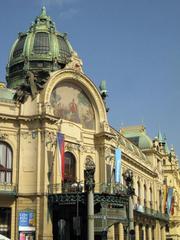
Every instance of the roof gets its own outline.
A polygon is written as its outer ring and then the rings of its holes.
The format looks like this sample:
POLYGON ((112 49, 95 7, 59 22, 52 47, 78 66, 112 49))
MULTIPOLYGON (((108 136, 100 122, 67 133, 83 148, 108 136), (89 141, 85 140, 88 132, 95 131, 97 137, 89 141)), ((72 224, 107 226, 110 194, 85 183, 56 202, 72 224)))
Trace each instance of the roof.
POLYGON ((151 138, 147 135, 146 130, 144 126, 140 125, 141 126, 131 126, 124 128, 121 129, 121 134, 125 136, 127 138, 137 146, 141 149, 150 149, 154 146, 153 145, 151 138))
POLYGON ((35 21, 33 22, 28 31, 23 33, 19 33, 18 37, 12 46, 10 53, 9 61, 7 65, 6 77, 7 83, 9 88, 15 88, 19 85, 26 83, 25 76, 26 71, 43 71, 41 70, 50 71, 55 71, 64 68, 68 62, 69 63, 73 52, 74 52, 68 40, 66 33, 61 33, 57 31, 54 23, 49 16, 47 16, 45 7, 43 7, 40 16, 36 17, 35 21))
POLYGON ((11 89, 5 88, 0 88, 0 101, 3 101, 1 100, 6 101, 13 101, 14 96, 15 92, 16 91, 11 89))

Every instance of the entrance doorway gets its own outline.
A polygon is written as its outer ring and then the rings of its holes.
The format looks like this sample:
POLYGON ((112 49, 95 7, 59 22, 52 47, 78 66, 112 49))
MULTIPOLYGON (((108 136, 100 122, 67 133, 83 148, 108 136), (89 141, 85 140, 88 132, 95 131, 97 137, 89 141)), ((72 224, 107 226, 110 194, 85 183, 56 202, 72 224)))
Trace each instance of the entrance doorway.
POLYGON ((6 237, 10 238, 11 236, 11 208, 8 208, 0 207, 0 234, 1 234, 6 237))
POLYGON ((53 205, 52 215, 53 223, 53 240, 82 240, 87 239, 87 212, 86 208, 84 204, 79 203, 79 213, 77 217, 77 208, 76 204, 63 205, 57 206, 59 205, 53 205))

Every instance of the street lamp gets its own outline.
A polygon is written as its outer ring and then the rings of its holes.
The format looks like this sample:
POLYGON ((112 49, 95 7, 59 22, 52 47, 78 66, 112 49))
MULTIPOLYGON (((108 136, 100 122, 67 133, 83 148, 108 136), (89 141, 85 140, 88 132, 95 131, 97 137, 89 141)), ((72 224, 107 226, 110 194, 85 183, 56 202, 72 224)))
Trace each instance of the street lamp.
POLYGON ((73 217, 73 228, 77 238, 78 240, 81 233, 80 223, 79 208, 79 193, 81 193, 83 189, 83 185, 81 181, 77 181, 75 182, 71 185, 72 189, 76 192, 76 199, 77 203, 76 207, 77 205, 76 212, 76 217, 73 217))
POLYGON ((135 193, 135 189, 133 187, 133 172, 129 169, 127 169, 123 175, 124 179, 126 183, 127 189, 127 193, 129 196, 129 215, 128 213, 129 217, 129 230, 128 228, 129 232, 129 239, 133 240, 135 236, 134 226, 134 222, 133 205, 133 196, 135 193))
POLYGON ((87 211, 88 223, 88 227, 87 240, 94 240, 94 192, 95 182, 94 178, 95 170, 96 167, 94 161, 91 159, 87 159, 85 165, 84 175, 85 181, 85 190, 87 193, 87 211))

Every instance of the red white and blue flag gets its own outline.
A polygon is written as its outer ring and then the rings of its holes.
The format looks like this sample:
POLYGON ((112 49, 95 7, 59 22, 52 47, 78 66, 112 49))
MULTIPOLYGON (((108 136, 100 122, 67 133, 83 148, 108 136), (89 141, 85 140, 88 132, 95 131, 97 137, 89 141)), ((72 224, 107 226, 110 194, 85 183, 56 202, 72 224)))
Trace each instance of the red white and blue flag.
POLYGON ((64 135, 59 132, 57 134, 57 158, 58 172, 61 177, 61 180, 64 181, 64 135))

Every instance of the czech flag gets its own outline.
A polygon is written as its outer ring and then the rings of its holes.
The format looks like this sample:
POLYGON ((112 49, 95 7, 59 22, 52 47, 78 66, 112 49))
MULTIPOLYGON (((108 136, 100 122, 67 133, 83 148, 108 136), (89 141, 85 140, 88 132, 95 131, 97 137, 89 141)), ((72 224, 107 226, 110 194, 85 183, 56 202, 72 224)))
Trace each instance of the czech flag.
POLYGON ((59 132, 57 134, 57 158, 58 170, 60 177, 61 175, 61 180, 64 181, 64 135, 59 132))

